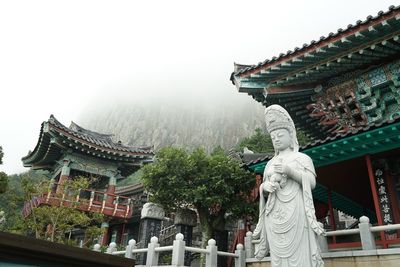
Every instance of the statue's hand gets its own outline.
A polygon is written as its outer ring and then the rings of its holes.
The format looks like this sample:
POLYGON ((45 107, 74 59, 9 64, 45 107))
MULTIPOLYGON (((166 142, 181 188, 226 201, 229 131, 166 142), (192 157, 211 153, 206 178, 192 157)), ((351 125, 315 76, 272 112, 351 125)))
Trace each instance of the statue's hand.
POLYGON ((292 170, 290 166, 287 164, 280 163, 276 163, 275 165, 274 163, 274 170, 275 172, 286 176, 290 176, 292 170))
POLYGON ((267 181, 263 183, 263 190, 269 192, 269 193, 273 193, 277 188, 275 184, 276 183, 269 182, 271 181, 267 181))
POLYGON ((280 182, 282 179, 282 175, 279 173, 276 173, 272 174, 272 175, 270 179, 271 182, 280 182))

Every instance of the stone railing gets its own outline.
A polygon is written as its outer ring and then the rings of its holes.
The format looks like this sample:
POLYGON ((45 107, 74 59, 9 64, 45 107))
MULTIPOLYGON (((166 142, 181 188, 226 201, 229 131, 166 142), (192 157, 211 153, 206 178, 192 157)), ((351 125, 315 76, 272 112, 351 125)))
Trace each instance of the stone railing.
MULTIPOLYGON (((327 238, 332 236, 355 235, 359 235, 360 237, 362 250, 376 250, 376 243, 374 233, 383 231, 396 230, 400 230, 400 224, 387 225, 377 226, 371 226, 369 218, 363 215, 359 220, 358 229, 352 229, 331 231, 327 232, 325 236, 319 236, 318 241, 320 246, 321 252, 328 252, 329 248, 327 238)), ((245 239, 245 248, 246 258, 254 258, 254 254, 255 248, 258 244, 260 240, 253 240, 252 236, 252 232, 247 232, 245 239)), ((400 239, 395 240, 400 244, 400 239)))
MULTIPOLYGON (((245 267, 245 252, 242 244, 237 245, 235 253, 222 252, 217 250, 216 242, 213 238, 208 241, 208 245, 205 249, 194 247, 185 246, 184 236, 180 233, 176 235, 172 246, 165 246, 161 247, 157 237, 152 237, 150 242, 147 248, 137 248, 136 241, 132 239, 129 242, 124 251, 117 251, 116 244, 117 243, 111 242, 106 251, 107 254, 116 255, 123 255, 127 258, 134 258, 134 254, 141 253, 147 253, 145 266, 158 266, 159 253, 161 252, 172 251, 172 255, 171 266, 184 266, 185 252, 205 254, 206 258, 205 267, 213 267, 217 266, 217 257, 220 256, 231 257, 235 259, 235 267, 245 267)), ((93 250, 100 252, 100 245, 96 244, 93 250)))

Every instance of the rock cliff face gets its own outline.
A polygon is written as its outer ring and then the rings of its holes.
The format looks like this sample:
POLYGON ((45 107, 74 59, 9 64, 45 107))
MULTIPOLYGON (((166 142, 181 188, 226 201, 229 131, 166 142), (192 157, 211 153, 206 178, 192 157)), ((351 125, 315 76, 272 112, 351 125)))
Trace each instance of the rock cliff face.
POLYGON ((140 101, 138 100, 126 101, 122 103, 88 109, 80 119, 82 126, 92 130, 104 133, 113 133, 115 140, 119 140, 126 144, 134 146, 153 145, 157 151, 160 147, 171 145, 185 147, 190 149, 201 146, 209 152, 218 145, 227 150, 235 146, 241 138, 253 135, 255 128, 264 128, 263 107, 248 96, 243 95, 229 99, 216 97, 208 100, 199 97, 196 101, 185 99, 170 101, 164 99, 140 101))

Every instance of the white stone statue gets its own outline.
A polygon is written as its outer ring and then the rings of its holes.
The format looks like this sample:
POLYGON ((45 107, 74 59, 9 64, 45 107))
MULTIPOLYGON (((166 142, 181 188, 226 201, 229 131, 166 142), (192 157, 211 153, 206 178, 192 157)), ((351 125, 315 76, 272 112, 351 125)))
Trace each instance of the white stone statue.
POLYGON ((270 105, 265 112, 267 130, 271 137, 275 152, 275 156, 267 163, 264 171, 263 182, 260 187, 260 211, 258 224, 253 234, 253 238, 260 239, 260 244, 256 250, 256 258, 262 259, 270 249, 271 263, 271 267, 312 267, 324 265, 317 242, 317 236, 325 233, 316 219, 311 190, 316 186, 316 175, 313 163, 310 157, 298 151, 299 147, 294 124, 288 112, 279 105, 270 105))

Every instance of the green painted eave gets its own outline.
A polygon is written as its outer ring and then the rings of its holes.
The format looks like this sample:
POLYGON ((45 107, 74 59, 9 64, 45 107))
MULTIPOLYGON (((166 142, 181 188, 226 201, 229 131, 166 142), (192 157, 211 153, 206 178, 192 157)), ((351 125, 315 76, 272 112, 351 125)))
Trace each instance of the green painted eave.
POLYGON ((240 92, 244 91, 248 92, 250 88, 256 89, 308 83, 320 82, 331 77, 334 77, 341 73, 344 73, 386 60, 398 55, 400 47, 400 16, 393 16, 379 23, 357 30, 353 30, 344 34, 340 34, 341 38, 336 37, 328 40, 319 42, 298 50, 248 68, 233 75, 233 81, 240 92))
MULTIPOLYGON (((309 148, 305 148, 302 152, 310 156, 314 163, 315 167, 320 167, 360 157, 369 154, 374 154, 387 151, 398 148, 400 148, 400 120, 398 122, 381 127, 343 137, 339 139, 330 141, 328 139, 325 143, 309 148)), ((262 174, 268 159, 249 166, 247 168, 253 172, 262 174)))

